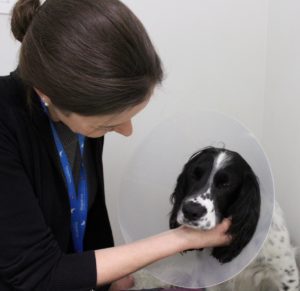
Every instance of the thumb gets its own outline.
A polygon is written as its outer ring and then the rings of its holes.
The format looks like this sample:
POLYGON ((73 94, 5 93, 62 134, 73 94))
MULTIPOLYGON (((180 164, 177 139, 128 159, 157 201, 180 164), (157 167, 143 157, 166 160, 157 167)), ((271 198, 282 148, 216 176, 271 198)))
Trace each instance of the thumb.
POLYGON ((221 223, 216 226, 216 230, 217 228, 220 232, 225 233, 228 231, 231 225, 231 218, 225 218, 221 223))
POLYGON ((224 245, 228 245, 231 242, 232 238, 227 232, 228 231, 231 224, 231 220, 229 219, 224 219, 223 221, 214 228, 210 230, 206 231, 209 239, 210 239, 209 244, 208 246, 211 247, 224 245))

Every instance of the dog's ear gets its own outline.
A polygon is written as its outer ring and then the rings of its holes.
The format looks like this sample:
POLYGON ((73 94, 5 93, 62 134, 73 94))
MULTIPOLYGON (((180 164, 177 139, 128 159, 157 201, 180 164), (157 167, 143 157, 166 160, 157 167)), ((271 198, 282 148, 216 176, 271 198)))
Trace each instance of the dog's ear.
POLYGON ((186 192, 187 183, 186 174, 186 169, 187 165, 186 164, 183 170, 179 176, 178 175, 176 186, 174 191, 170 197, 170 201, 173 206, 171 211, 170 214, 169 225, 170 229, 178 227, 179 225, 177 222, 177 214, 179 210, 182 201, 186 192))
POLYGON ((231 217, 232 223, 228 232, 232 237, 232 241, 229 246, 219 247, 213 249, 212 255, 222 263, 229 262, 238 255, 251 239, 255 231, 259 219, 261 199, 260 198, 260 189, 257 177, 256 177, 251 168, 245 174, 243 178, 243 183, 237 195, 237 199, 228 209, 227 217, 231 217))
POLYGON ((169 226, 171 229, 180 226, 177 222, 177 214, 179 210, 182 201, 187 193, 188 183, 187 174, 188 176, 191 169, 191 166, 196 163, 197 159, 205 152, 207 151, 211 151, 215 150, 211 147, 208 147, 194 153, 189 159, 187 163, 185 164, 181 173, 178 177, 177 179, 177 183, 174 191, 171 195, 170 197, 170 201, 173 206, 171 211, 170 213, 169 226))

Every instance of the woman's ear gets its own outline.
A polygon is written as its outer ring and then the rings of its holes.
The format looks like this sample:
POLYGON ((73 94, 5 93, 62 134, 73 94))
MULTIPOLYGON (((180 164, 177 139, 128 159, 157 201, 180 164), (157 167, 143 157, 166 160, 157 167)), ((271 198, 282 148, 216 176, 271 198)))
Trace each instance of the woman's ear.
POLYGON ((228 231, 228 232, 233 238, 231 243, 229 246, 213 248, 212 255, 222 263, 229 262, 238 255, 251 239, 256 229, 260 213, 260 204, 261 204, 259 183, 257 178, 251 169, 244 175, 242 186, 237 196, 237 200, 232 204, 228 210, 228 217, 231 217, 232 223, 228 231))
POLYGON ((42 102, 44 102, 45 105, 48 106, 51 104, 51 99, 43 93, 38 89, 34 87, 35 88, 33 88, 38 95, 40 97, 42 102))

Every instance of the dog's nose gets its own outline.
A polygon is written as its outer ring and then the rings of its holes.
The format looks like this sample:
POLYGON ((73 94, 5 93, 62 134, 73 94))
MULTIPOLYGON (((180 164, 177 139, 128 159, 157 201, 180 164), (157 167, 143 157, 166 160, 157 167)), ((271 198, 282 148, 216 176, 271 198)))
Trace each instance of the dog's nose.
POLYGON ((183 213, 185 218, 192 221, 196 220, 200 218, 207 213, 207 211, 206 207, 202 206, 201 204, 190 201, 184 204, 182 210, 183 213))

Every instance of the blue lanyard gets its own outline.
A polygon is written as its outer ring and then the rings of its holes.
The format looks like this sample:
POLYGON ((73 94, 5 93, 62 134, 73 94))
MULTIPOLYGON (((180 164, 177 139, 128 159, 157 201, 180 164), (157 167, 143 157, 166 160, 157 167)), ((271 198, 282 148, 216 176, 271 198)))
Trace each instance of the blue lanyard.
POLYGON ((87 214, 88 204, 88 195, 87 178, 86 171, 84 166, 83 159, 85 143, 85 137, 79 134, 78 135, 78 141, 80 148, 81 158, 78 188, 76 192, 76 189, 71 168, 65 151, 62 144, 54 125, 49 116, 48 110, 45 105, 41 102, 43 107, 49 118, 50 123, 51 127, 57 150, 63 170, 67 185, 71 211, 71 229, 74 247, 75 251, 81 253, 83 250, 83 242, 86 225, 87 214))

